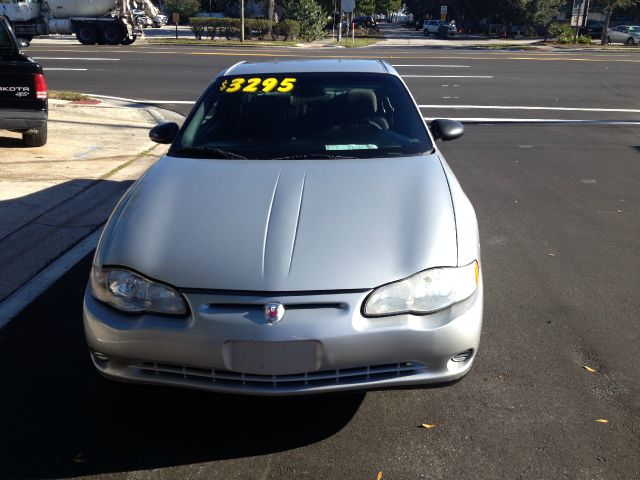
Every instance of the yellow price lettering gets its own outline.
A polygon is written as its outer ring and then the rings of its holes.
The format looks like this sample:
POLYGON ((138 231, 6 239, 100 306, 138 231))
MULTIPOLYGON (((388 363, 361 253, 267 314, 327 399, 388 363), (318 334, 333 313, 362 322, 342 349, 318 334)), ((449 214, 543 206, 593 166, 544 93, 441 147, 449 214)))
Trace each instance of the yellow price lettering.
POLYGON ((278 92, 285 93, 291 92, 294 88, 297 78, 285 78, 281 80, 272 77, 264 79, 256 77, 247 79, 240 77, 229 80, 227 79, 222 81, 220 88, 220 92, 233 93, 241 91, 243 92, 254 93, 260 91, 267 93, 271 92, 277 89, 278 92))
POLYGON ((293 78, 285 78, 280 82, 280 86, 277 90, 280 92, 285 93, 292 91, 294 87, 294 83, 295 83, 297 79, 293 78))
POLYGON ((262 83, 262 87, 263 85, 262 91, 267 93, 272 91, 277 87, 279 83, 277 79, 275 78, 266 78, 262 83))
POLYGON ((239 91, 244 83, 245 83, 245 79, 243 78, 236 78, 231 81, 231 82, 229 86, 227 87, 226 92, 229 93, 233 93, 239 91))
POLYGON ((261 84, 262 80, 261 78, 250 78, 248 81, 247 85, 243 90, 243 92, 255 93, 258 89, 258 86, 261 84))

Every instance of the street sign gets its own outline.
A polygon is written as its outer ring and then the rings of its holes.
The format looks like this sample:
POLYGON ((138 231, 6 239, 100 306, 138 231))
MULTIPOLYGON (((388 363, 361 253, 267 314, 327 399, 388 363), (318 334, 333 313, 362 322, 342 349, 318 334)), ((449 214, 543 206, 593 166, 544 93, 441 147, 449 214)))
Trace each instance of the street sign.
POLYGON ((342 0, 342 10, 345 12, 349 13, 354 11, 355 7, 355 0, 342 0))
POLYGON ((172 16, 173 23, 176 25, 178 25, 180 20, 180 14, 175 12, 174 12, 172 16))
POLYGON ((441 21, 446 21, 447 17, 447 15, 445 14, 441 14, 441 21))
POLYGON ((442 5, 441 8, 441 15, 447 15, 448 11, 448 9, 447 5, 442 5))
POLYGON ((589 6, 589 0, 573 0, 573 4, 571 20, 571 26, 576 27, 581 27, 585 26, 588 14, 589 6))

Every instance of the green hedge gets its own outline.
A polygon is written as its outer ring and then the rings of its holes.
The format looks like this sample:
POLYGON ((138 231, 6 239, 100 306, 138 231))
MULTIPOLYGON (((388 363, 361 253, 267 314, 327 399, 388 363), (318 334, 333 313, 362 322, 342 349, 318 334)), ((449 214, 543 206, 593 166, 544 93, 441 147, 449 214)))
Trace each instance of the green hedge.
MULTIPOLYGON (((192 31, 197 40, 204 38, 226 37, 227 39, 240 38, 241 20, 238 18, 189 18, 192 31)), ((270 25, 272 28, 272 38, 275 39, 278 35, 286 40, 295 40, 300 30, 300 26, 297 21, 287 20, 277 23, 272 22, 266 19, 245 19, 245 38, 263 40, 268 36, 270 25)))

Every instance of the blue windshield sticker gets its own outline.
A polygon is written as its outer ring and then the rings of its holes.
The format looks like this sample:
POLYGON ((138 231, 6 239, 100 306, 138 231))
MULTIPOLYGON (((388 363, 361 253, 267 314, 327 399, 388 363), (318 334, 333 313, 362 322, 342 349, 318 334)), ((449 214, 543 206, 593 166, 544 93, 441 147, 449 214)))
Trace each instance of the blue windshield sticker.
POLYGON ((378 149, 378 146, 374 144, 338 144, 336 145, 325 145, 325 149, 329 151, 336 150, 369 150, 378 149))

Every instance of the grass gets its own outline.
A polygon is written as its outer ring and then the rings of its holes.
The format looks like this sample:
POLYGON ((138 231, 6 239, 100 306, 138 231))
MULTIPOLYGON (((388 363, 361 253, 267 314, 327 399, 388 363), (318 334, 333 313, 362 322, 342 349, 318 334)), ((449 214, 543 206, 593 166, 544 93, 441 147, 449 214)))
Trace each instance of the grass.
POLYGON ((243 42, 237 40, 215 39, 217 40, 202 39, 202 40, 182 38, 175 39, 165 38, 150 39, 150 37, 147 41, 151 44, 168 45, 194 45, 201 46, 224 47, 241 47, 264 46, 285 46, 287 47, 296 46, 299 42, 291 41, 260 41, 250 40, 243 42))
POLYGON ((86 95, 80 93, 67 91, 59 91, 53 90, 48 92, 48 98, 51 99, 63 100, 72 101, 89 101, 94 99, 86 95))
POLYGON ((333 42, 328 45, 335 46, 342 46, 350 48, 366 47, 375 44, 383 38, 362 38, 356 37, 354 42, 351 41, 353 39, 344 37, 341 42, 333 42))

